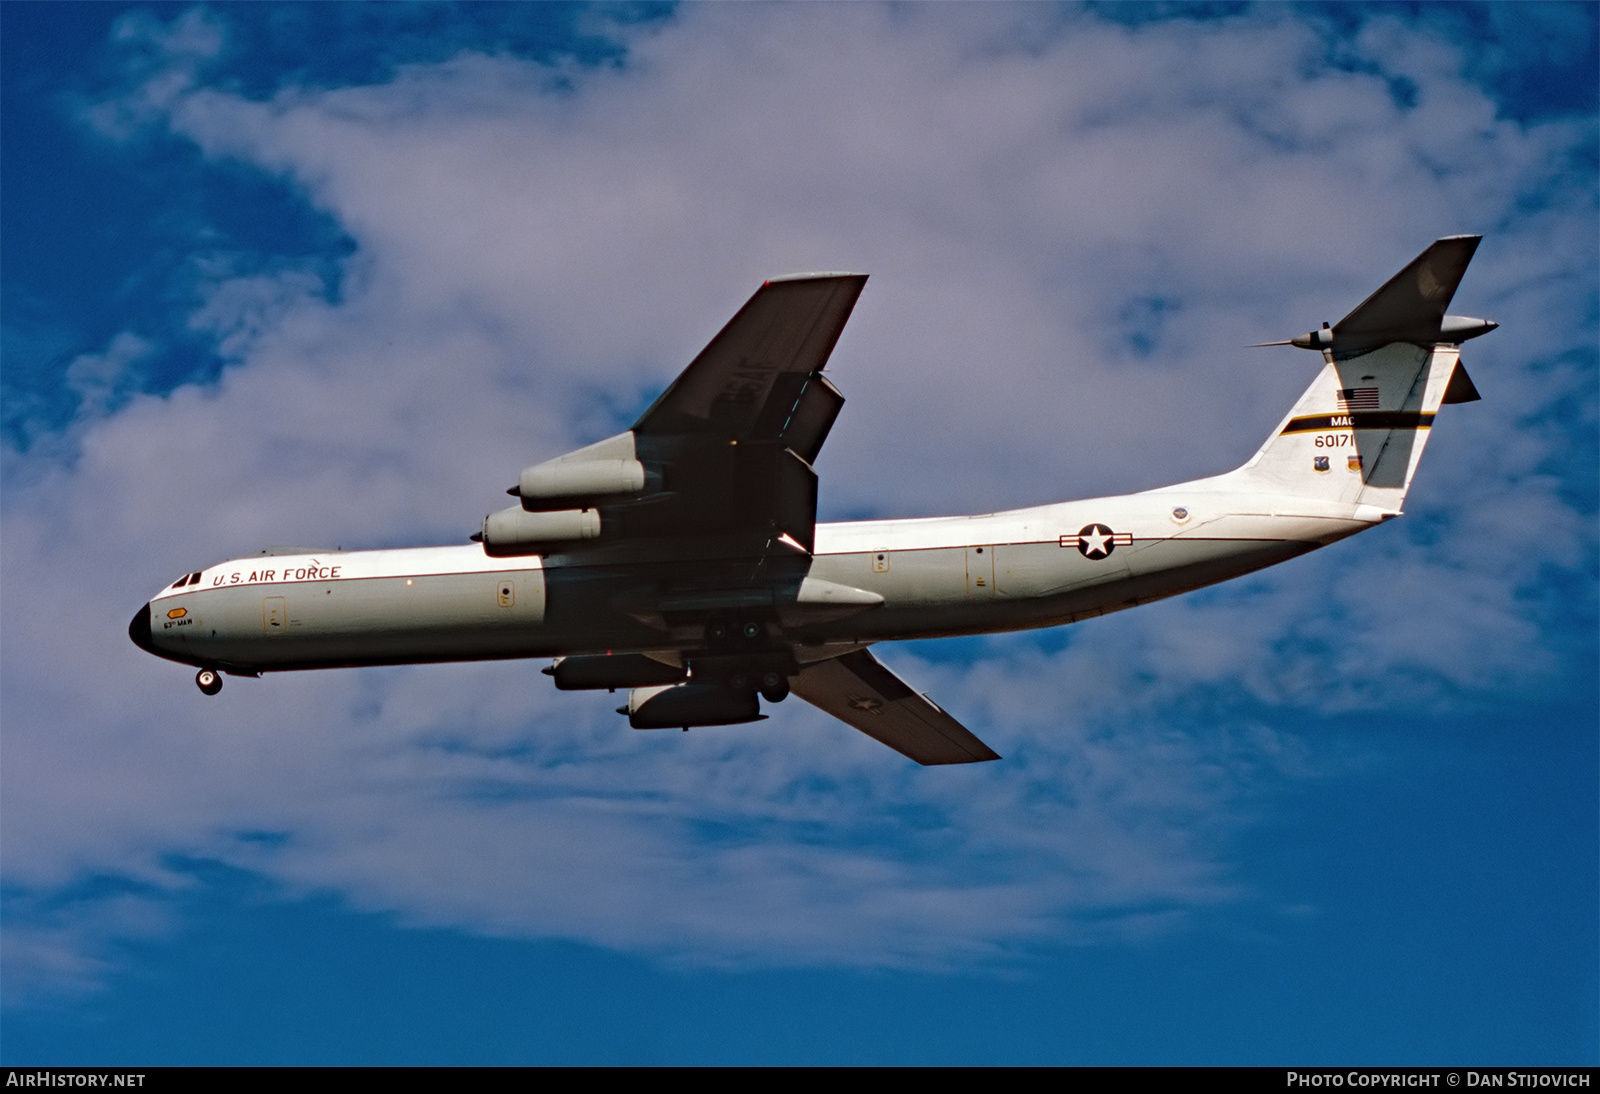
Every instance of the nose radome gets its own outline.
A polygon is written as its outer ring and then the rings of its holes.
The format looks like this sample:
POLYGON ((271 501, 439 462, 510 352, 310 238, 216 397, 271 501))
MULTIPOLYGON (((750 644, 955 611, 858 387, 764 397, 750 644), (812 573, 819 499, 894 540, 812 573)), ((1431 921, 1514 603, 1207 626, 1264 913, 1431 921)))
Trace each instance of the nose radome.
POLYGON ((148 603, 137 612, 130 623, 128 631, 130 639, 140 648, 147 652, 155 653, 152 640, 150 607, 148 603))

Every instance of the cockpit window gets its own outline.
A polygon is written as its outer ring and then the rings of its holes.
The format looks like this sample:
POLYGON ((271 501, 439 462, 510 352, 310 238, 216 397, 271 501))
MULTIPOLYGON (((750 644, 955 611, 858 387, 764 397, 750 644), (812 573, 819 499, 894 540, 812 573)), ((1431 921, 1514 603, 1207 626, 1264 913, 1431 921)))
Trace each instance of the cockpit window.
POLYGON ((175 589, 185 586, 190 582, 193 575, 186 574, 177 581, 170 587, 175 589))

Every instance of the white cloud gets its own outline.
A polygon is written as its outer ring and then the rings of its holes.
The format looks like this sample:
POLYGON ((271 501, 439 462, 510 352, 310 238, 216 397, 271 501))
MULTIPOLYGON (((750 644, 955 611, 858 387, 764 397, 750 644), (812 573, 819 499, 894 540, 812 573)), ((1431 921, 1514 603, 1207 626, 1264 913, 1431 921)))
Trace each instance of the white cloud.
POLYGON ((176 57, 92 117, 114 135, 159 122, 211 155, 289 177, 358 244, 340 300, 302 272, 221 279, 192 318, 235 361, 215 384, 138 398, 81 427, 74 461, 36 464, 4 500, 7 885, 42 893, 89 875, 130 876, 157 890, 183 885, 168 855, 216 859, 419 922, 519 936, 558 935, 692 961, 941 965, 1002 960, 1039 941, 1147 929, 1240 891, 1224 851, 1249 771, 1293 779, 1325 763, 1261 709, 1399 707, 1547 687, 1567 670, 1559 648, 1529 654, 1551 609, 1536 595, 1542 567, 1593 568, 1593 521, 1562 497, 1567 427, 1529 428, 1567 399, 1592 420, 1593 302, 1593 187, 1561 176, 1583 128, 1499 119, 1449 44, 1377 19, 1351 48, 1383 72, 1331 68, 1322 38, 1282 8, 1216 22, 1120 27, 1083 15, 1022 35, 1032 9, 701 5, 633 39, 627 65, 586 71, 469 54, 370 87, 286 90, 264 103, 198 80, 197 60, 216 53, 197 14, 173 24, 176 57), (1486 403, 1449 409, 1404 524, 1221 592, 1085 625, 1059 654, 1010 638, 965 667, 886 654, 1010 757, 980 770, 918 770, 795 701, 759 727, 652 736, 626 730, 607 697, 556 695, 530 665, 437 666, 234 681, 213 701, 127 643, 124 620, 161 581, 206 562, 278 541, 360 546, 462 539, 522 465, 611 432, 681 367, 766 275, 797 269, 860 268, 875 274, 833 361, 850 403, 821 462, 825 505, 846 513, 968 511, 1157 485, 1224 469, 1247 456, 1314 370, 1305 354, 1237 347, 1335 319, 1438 234, 1489 232, 1456 306, 1505 325, 1467 353, 1486 403), (1124 347, 1129 301, 1175 302, 1148 359, 1124 347), (1201 700, 1222 705, 1211 728, 1172 719, 1201 700), (1383 73, 1415 81, 1417 106, 1396 105, 1383 73))
POLYGON ((149 353, 153 347, 147 340, 129 332, 123 332, 114 337, 104 353, 79 355, 69 365, 66 371, 67 384, 80 399, 79 416, 91 419, 101 418, 132 384, 128 368, 149 353))
POLYGON ((134 10, 117 21, 112 34, 128 72, 138 77, 132 93, 96 103, 86 109, 86 117, 95 128, 112 137, 131 138, 150 125, 160 126, 168 112, 194 89, 208 63, 214 61, 224 46, 225 28, 205 8, 195 7, 166 24, 147 12, 134 10))

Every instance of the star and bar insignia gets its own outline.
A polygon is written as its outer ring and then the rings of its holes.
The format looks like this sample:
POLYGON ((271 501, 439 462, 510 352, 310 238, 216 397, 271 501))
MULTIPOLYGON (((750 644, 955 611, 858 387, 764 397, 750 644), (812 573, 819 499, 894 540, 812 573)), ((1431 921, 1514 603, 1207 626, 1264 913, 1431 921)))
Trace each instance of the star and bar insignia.
POLYGON ((1075 546, 1085 558, 1098 561, 1109 556, 1116 546, 1127 546, 1133 543, 1132 533, 1115 533, 1106 525, 1095 523, 1084 526, 1076 535, 1063 535, 1059 537, 1059 546, 1064 547, 1075 546))

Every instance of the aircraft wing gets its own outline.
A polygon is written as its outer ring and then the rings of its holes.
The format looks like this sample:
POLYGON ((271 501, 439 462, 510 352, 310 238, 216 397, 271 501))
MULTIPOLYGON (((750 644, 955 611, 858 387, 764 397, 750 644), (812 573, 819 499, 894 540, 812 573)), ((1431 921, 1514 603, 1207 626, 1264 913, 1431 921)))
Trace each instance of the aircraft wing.
POLYGON ((768 545, 785 534, 808 553, 813 546, 818 484, 812 465, 845 399, 821 373, 867 279, 863 274, 815 274, 776 279, 763 285, 632 428, 641 460, 663 467, 666 498, 644 514, 642 527, 657 535, 713 534, 730 541, 759 540, 768 545))
POLYGON ((967 763, 1000 759, 999 755, 925 696, 917 693, 864 649, 842 657, 805 666, 791 681, 792 693, 921 764, 932 765, 967 763))
POLYGON ((526 470, 510 493, 522 497, 522 509, 489 516, 479 537, 496 554, 538 550, 542 544, 600 539, 606 544, 659 545, 663 551, 717 558, 764 558, 811 553, 814 542, 818 482, 812 465, 845 400, 821 373, 866 282, 866 275, 829 273, 786 276, 765 283, 627 432, 526 470))
MULTIPOLYGON (((866 274, 803 274, 767 281, 633 426, 636 436, 699 434, 743 442, 775 441, 791 433, 795 411, 805 402, 806 390, 824 367, 866 281, 866 274)), ((814 422, 803 437, 795 435, 797 453, 810 462, 822 443, 814 422)), ((838 409, 836 404, 821 431, 824 435, 838 409)))

